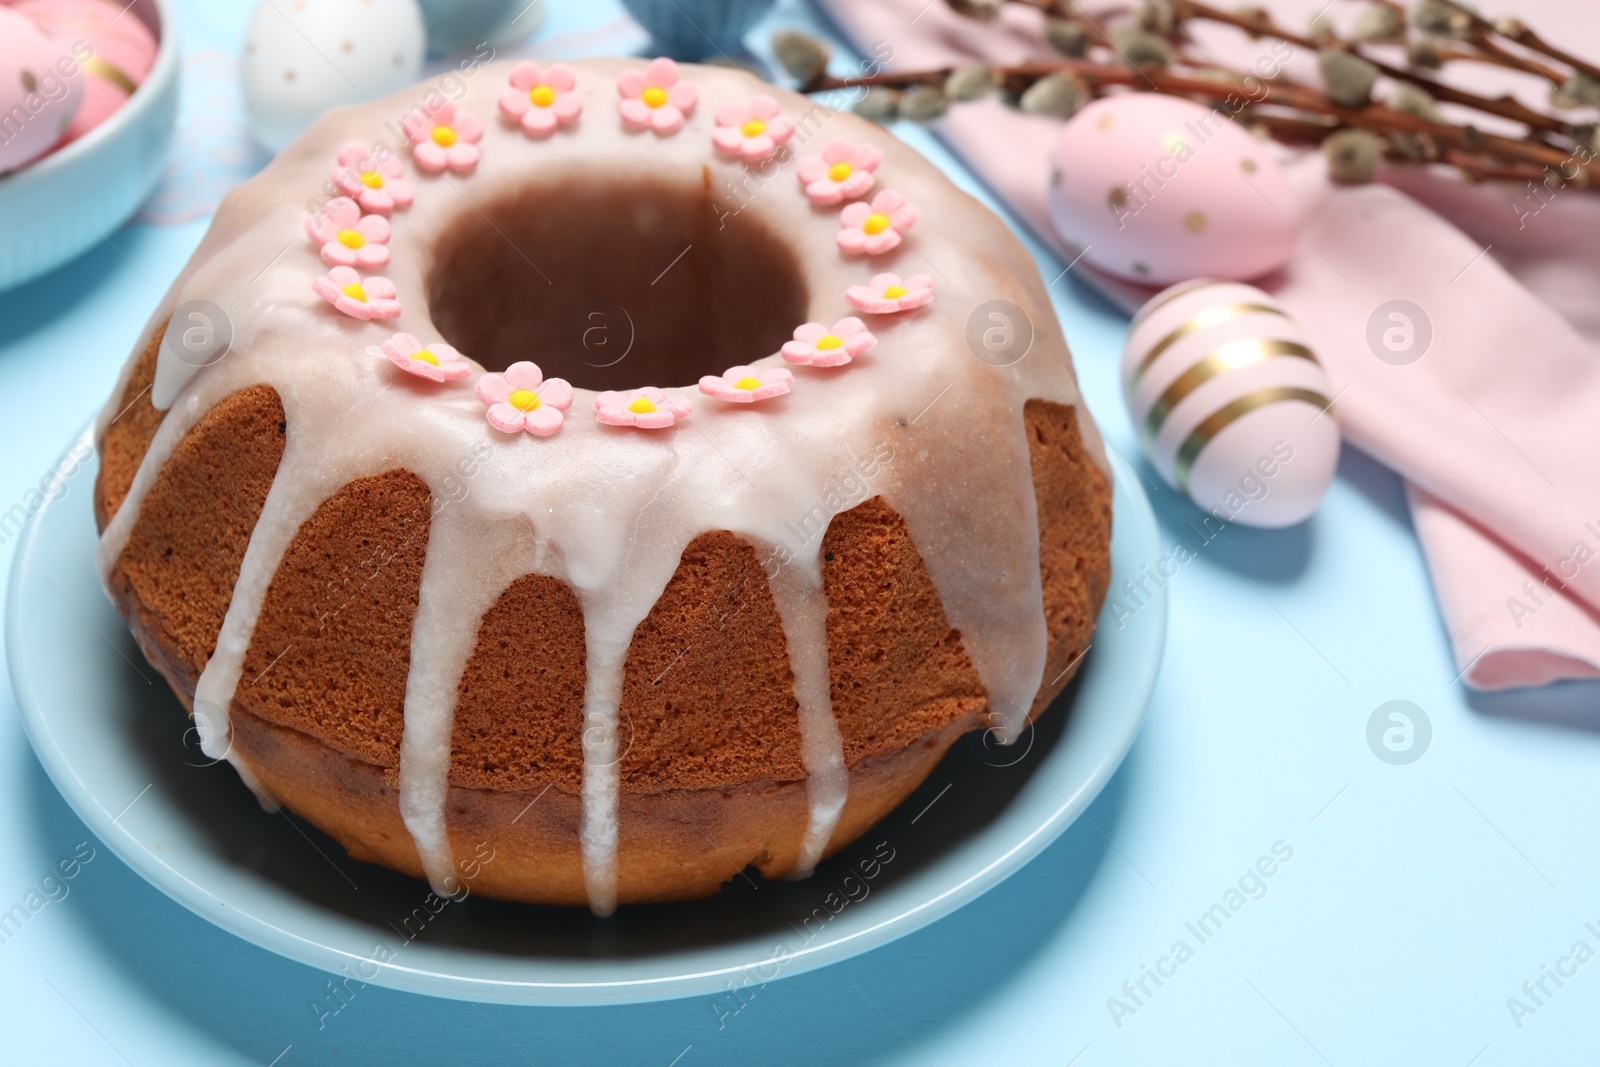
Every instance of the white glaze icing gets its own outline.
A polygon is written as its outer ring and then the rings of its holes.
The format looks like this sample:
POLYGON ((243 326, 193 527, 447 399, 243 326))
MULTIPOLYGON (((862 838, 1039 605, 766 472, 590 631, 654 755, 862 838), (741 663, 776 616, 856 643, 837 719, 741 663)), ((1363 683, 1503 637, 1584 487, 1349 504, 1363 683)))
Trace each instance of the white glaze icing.
POLYGON ((457 892, 452 852, 445 824, 447 788, 457 689, 476 640, 479 621, 505 587, 534 569, 537 555, 536 537, 526 515, 507 516, 486 529, 458 500, 435 500, 410 652, 400 756, 399 801, 402 817, 415 843, 430 885, 450 896, 457 892), (487 533, 496 551, 481 553, 457 551, 455 547, 487 533))
POLYGON ((794 676, 794 693, 798 703, 802 762, 808 776, 809 821, 793 876, 808 877, 822 856, 842 812, 848 793, 848 777, 841 737, 833 711, 826 634, 827 601, 823 593, 820 537, 814 550, 799 555, 776 574, 769 584, 784 631, 788 656, 794 676))
MULTIPOLYGON (((538 142, 498 118, 495 99, 511 68, 491 63, 468 78, 458 104, 487 120, 480 168, 469 178, 416 175, 416 204, 394 215, 389 268, 405 312, 393 323, 362 323, 340 315, 313 294, 310 281, 326 270, 301 226, 346 141, 400 143, 385 127, 422 100, 429 83, 382 101, 333 112, 225 201, 210 232, 151 320, 146 336, 184 300, 210 300, 230 317, 234 347, 220 362, 198 369, 162 348, 151 401, 168 412, 99 548, 103 577, 123 551, 144 495, 183 435, 224 395, 259 382, 279 391, 289 429, 284 459, 250 541, 216 649, 202 673, 197 698, 220 710, 203 743, 253 781, 250 767, 230 749, 226 709, 253 681, 240 676, 268 587, 294 534, 323 501, 351 480, 403 467, 428 484, 436 500, 410 654, 399 770, 402 814, 435 889, 449 892, 452 867, 446 812, 455 695, 483 613, 517 576, 543 573, 568 583, 581 603, 587 637, 582 844, 591 908, 609 913, 616 894, 622 679, 631 636, 667 585, 687 544, 703 531, 732 530, 762 552, 794 673, 810 815, 796 873, 808 873, 825 850, 849 791, 840 735, 832 714, 820 562, 822 531, 833 515, 879 493, 903 518, 986 689, 1001 737, 1015 738, 1041 682, 1046 650, 1035 507, 1022 405, 1033 397, 1082 407, 1069 357, 1035 267, 1001 222, 952 186, 930 163, 877 127, 725 70, 685 67, 702 100, 682 132, 668 138, 625 132, 616 114, 615 75, 643 61, 595 60, 575 64, 586 111, 574 128, 538 142), (593 393, 580 388, 564 429, 552 438, 506 437, 489 428, 469 382, 437 387, 403 379, 373 348, 396 329, 433 341, 426 286, 436 241, 477 203, 545 176, 624 174, 641 167, 698 188, 707 167, 731 227, 748 211, 789 243, 808 287, 809 320, 828 323, 849 312, 843 292, 881 270, 934 275, 935 302, 909 314, 865 317, 880 343, 845 369, 797 368, 793 394, 749 408, 712 401, 682 382, 695 413, 670 431, 606 428, 592 418, 593 393), (844 257, 835 245, 838 210, 812 207, 786 162, 761 181, 712 149, 709 133, 717 104, 772 91, 792 118, 811 112, 793 143, 795 154, 814 154, 831 137, 876 143, 885 151, 878 188, 896 188, 924 212, 906 243, 888 256, 844 257), (1033 349, 1018 363, 1002 368, 977 360, 966 344, 967 316, 993 298, 1035 310, 1033 349)), ((1098 437, 1088 417, 1078 419, 1089 453, 1106 469, 1098 437)), ((751 352, 745 362, 773 365, 779 357, 751 352)), ((100 419, 99 432, 116 416, 115 399, 100 419)))

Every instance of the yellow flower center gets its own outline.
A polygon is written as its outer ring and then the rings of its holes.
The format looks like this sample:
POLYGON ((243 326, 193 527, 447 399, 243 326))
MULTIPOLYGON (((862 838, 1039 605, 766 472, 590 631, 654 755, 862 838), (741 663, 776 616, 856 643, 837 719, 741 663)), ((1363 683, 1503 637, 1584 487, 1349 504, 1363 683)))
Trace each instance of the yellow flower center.
POLYGON ((641 100, 648 106, 652 108, 659 108, 668 102, 668 95, 665 89, 658 86, 652 86, 645 89, 641 95, 641 100))
POLYGON ((342 288, 343 294, 353 299, 365 303, 367 298, 361 283, 351 283, 342 288))
POLYGON ((411 361, 419 361, 427 363, 436 367, 440 366, 440 361, 432 352, 425 348, 410 356, 411 361))
POLYGON ((898 299, 908 294, 907 290, 898 285, 891 285, 884 290, 883 297, 886 299, 898 299))
POLYGON ((762 383, 756 378, 747 376, 741 378, 734 383, 735 388, 748 391, 753 391, 759 388, 762 383))
POLYGON ((366 242, 364 236, 357 231, 346 229, 340 231, 337 235, 338 242, 345 247, 353 250, 362 248, 366 242))
POLYGON ((766 128, 766 124, 761 120, 755 118, 745 122, 741 127, 741 134, 746 138, 753 138, 763 133, 766 128))
POLYGON ((362 172, 359 176, 362 183, 369 188, 376 189, 381 188, 384 183, 381 175, 373 170, 368 172, 362 172))
POLYGON ((530 390, 521 389, 511 392, 506 401, 513 407, 525 412, 538 408, 542 404, 536 393, 530 390))
POLYGON ((555 90, 547 85, 539 85, 532 88, 529 93, 529 100, 533 105, 543 108, 551 106, 555 100, 556 94, 555 90))
POLYGON ((831 350, 841 348, 843 344, 842 339, 835 335, 827 334, 817 341, 815 347, 820 350, 831 350))
POLYGON ((447 148, 455 144, 457 139, 456 133, 452 127, 441 125, 433 127, 431 138, 436 145, 447 148))
POLYGON ((639 397, 630 403, 627 410, 636 414, 647 414, 656 412, 656 406, 647 399, 643 397, 639 397))
POLYGON ((892 223, 889 217, 880 213, 874 213, 867 217, 862 226, 862 230, 869 235, 876 235, 888 229, 892 223))
POLYGON ((851 176, 854 170, 853 166, 847 162, 839 162, 832 165, 828 172, 829 179, 835 182, 841 182, 851 176))

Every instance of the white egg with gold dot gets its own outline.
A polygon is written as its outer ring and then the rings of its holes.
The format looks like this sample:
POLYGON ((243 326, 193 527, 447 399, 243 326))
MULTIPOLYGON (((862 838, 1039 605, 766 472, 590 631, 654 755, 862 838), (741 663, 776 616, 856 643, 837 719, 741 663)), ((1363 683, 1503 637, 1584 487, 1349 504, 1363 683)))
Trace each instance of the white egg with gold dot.
POLYGON ((266 147, 277 152, 329 109, 386 95, 413 83, 420 75, 426 49, 426 34, 418 0, 261 0, 249 24, 240 71, 242 93, 252 134, 266 147))
POLYGON ((1166 482, 1222 521, 1262 527, 1281 527, 1298 523, 1313 513, 1324 496, 1337 466, 1340 440, 1328 379, 1303 331, 1275 299, 1259 288, 1239 283, 1204 279, 1175 285, 1152 298, 1132 321, 1123 356, 1122 379, 1125 400, 1146 454, 1166 482))

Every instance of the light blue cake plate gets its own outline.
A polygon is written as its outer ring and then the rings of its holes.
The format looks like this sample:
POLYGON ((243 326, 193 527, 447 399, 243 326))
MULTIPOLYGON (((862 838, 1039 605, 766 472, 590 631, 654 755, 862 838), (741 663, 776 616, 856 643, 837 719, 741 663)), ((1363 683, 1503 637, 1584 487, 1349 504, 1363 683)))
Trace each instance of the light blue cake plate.
MULTIPOLYGON (((179 703, 141 654, 96 580, 91 492, 96 466, 91 454, 34 519, 18 546, 7 608, 7 653, 25 729, 46 770, 79 816, 130 867, 192 911, 256 945, 337 974, 417 993, 508 1003, 556 1005, 625 1003, 731 992, 837 962, 902 937, 972 902, 1041 852, 1087 807, 1117 768, 1134 739, 1157 676, 1167 623, 1164 594, 1119 622, 1105 614, 1078 677, 1030 736, 1005 749, 975 734, 962 740, 904 805, 805 881, 777 883, 737 876, 717 897, 697 904, 632 906, 603 921, 577 909, 542 908, 473 898, 441 905, 419 881, 348 858, 333 841, 295 817, 263 812, 229 767, 204 759, 179 703)), ((1135 474, 1115 457, 1113 586, 1161 555, 1155 521, 1135 474)))

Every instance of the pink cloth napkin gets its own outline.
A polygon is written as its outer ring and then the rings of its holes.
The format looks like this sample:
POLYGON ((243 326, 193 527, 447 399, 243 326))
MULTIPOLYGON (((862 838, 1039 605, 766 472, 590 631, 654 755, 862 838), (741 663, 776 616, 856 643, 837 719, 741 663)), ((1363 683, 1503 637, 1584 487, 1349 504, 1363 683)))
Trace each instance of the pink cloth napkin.
MULTIPOLYGON (((1571 190, 1539 195, 1508 185, 1466 186, 1451 174, 1395 169, 1379 184, 1346 189, 1328 183, 1319 154, 1282 151, 1298 199, 1278 207, 1304 235, 1285 270, 1257 283, 1274 294, 1307 330, 1336 390, 1336 410, 1345 438, 1400 472, 1463 679, 1477 689, 1504 689, 1600 675, 1600 307, 1600 194, 1571 190), (1398 298, 1422 307, 1433 332, 1422 358, 1401 367, 1378 360, 1366 341, 1367 322, 1379 305, 1398 298)), ((889 54, 888 69, 920 69, 952 63, 1009 64, 1048 57, 1038 12, 1014 3, 994 23, 980 24, 952 14, 941 0, 818 0, 863 53, 889 54)), ((1041 238, 1062 252, 1046 211, 1047 157, 1061 124, 987 101, 955 107, 939 126, 940 135, 1041 238)), ((1579 0, 1522 0, 1515 11, 1544 36, 1582 54, 1600 56, 1600 28, 1579 0)), ((1487 95, 1510 91, 1541 107, 1547 86, 1483 65, 1453 64, 1444 78, 1487 95)), ((1204 27, 1198 45, 1212 56, 1248 66, 1259 48, 1228 29, 1204 27)), ((1078 265, 1073 271, 1130 312, 1151 294, 1078 265)), ((1267 5, 1283 25, 1302 29, 1324 0, 1278 0, 1267 5)), ((1315 56, 1296 55, 1289 69, 1300 80, 1315 81, 1315 56)))

